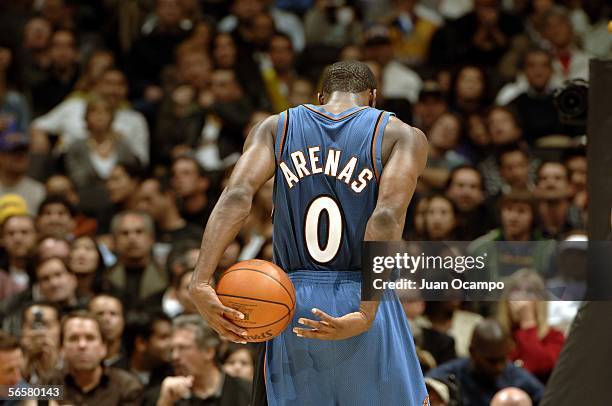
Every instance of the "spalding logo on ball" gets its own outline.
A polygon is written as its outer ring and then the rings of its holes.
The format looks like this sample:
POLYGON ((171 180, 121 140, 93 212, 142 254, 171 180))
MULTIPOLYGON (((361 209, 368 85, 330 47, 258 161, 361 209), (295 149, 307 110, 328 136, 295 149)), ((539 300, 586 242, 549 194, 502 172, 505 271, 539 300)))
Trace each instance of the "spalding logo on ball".
POLYGON ((231 318, 234 323, 247 330, 246 342, 257 342, 266 341, 280 334, 289 324, 293 317, 295 306, 295 288, 286 273, 276 265, 267 261, 259 260, 248 260, 237 263, 225 271, 217 283, 216 292, 221 302, 225 305, 241 312, 246 317, 242 319, 231 318))

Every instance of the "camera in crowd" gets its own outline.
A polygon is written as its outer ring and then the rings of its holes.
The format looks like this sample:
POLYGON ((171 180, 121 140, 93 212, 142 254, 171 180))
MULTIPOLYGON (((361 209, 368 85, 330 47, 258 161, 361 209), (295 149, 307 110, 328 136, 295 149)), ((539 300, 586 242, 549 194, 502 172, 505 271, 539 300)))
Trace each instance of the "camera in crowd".
POLYGON ((580 127, 586 127, 588 110, 588 82, 581 79, 577 79, 565 82, 564 86, 555 92, 555 105, 558 111, 560 120, 563 124, 580 127))

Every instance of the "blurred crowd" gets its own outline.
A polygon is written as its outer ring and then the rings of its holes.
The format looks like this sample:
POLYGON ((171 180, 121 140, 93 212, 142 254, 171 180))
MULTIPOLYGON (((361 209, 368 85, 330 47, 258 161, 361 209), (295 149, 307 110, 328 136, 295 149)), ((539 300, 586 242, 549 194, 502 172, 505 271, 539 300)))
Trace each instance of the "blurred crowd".
MULTIPOLYGON (((470 241, 476 251, 504 241, 553 242, 568 270, 559 276, 569 280, 583 249, 588 202, 585 124, 561 120, 554 97, 567 80, 588 79, 588 59, 612 57, 612 36, 606 30, 612 7, 604 0, 96 0, 2 0, 0 10, 0 385, 63 384, 66 398, 75 404, 247 405, 253 372, 253 348, 224 342, 197 316, 187 291, 205 224, 253 126, 265 117, 304 103, 315 103, 322 70, 333 61, 355 59, 367 62, 379 82, 377 106, 424 130, 431 144, 428 163, 410 206, 404 234, 405 240, 470 241)), ((551 301, 545 272, 549 244, 498 255, 497 266, 511 274, 504 299, 494 306, 448 301, 405 300, 404 306, 413 331, 433 405, 536 405, 556 361, 578 303, 551 301), (529 292, 514 301, 514 291, 529 292)), ((244 229, 225 252, 219 271, 244 258, 272 259, 272 181, 259 190, 244 229)))

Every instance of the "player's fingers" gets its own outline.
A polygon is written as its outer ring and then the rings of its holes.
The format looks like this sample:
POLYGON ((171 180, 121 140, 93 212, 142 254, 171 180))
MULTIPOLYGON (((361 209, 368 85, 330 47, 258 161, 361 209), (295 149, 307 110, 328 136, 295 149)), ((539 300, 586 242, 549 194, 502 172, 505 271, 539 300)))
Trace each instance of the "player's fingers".
POLYGON ((240 312, 239 311, 229 307, 222 305, 221 304, 220 309, 221 313, 225 316, 231 316, 237 319, 243 320, 244 319, 244 315, 240 312))
POLYGON ((321 310, 316 308, 312 308, 312 313, 320 318, 321 320, 333 325, 336 319, 321 310))
POLYGON ((224 318, 220 318, 218 321, 221 326, 223 329, 231 332, 238 336, 245 336, 247 335, 247 331, 239 326, 224 318))
POLYGON ((298 318, 298 323, 306 326, 311 327, 315 329, 318 329, 325 326, 322 323, 322 322, 304 318, 300 318, 299 320, 298 318))
POLYGON ((220 337, 224 339, 225 340, 241 344, 245 344, 247 343, 244 338, 244 337, 239 336, 231 331, 224 329, 221 330, 223 331, 218 332, 220 337))
POLYGON ((325 333, 318 330, 310 329, 293 328, 293 332, 299 337, 304 338, 323 339, 327 339, 328 334, 325 333))

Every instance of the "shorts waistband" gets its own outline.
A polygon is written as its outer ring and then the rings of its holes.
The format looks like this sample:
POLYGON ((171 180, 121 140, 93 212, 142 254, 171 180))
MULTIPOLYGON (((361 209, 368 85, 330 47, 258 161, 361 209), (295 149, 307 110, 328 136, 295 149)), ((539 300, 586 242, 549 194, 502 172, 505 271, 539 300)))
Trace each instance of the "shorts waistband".
POLYGON ((298 270, 287 273, 289 277, 292 281, 307 282, 325 284, 331 284, 355 282, 361 282, 362 278, 361 272, 355 271, 340 271, 318 270, 298 270))

